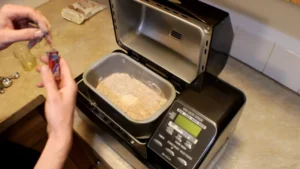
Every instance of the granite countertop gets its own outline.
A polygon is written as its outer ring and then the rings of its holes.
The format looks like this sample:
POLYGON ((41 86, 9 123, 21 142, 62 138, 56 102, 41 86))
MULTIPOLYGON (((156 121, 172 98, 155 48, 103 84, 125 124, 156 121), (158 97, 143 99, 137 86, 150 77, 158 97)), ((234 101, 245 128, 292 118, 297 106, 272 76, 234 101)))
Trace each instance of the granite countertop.
MULTIPOLYGON (((266 168, 300 168, 300 129, 299 125, 300 121, 300 96, 283 87, 277 83, 236 60, 230 58, 227 65, 219 77, 245 92, 247 98, 247 102, 236 130, 223 157, 222 157, 215 167, 216 169, 251 168, 259 169, 266 168)), ((119 48, 115 41, 114 33, 109 10, 107 9, 99 13, 87 21, 82 25, 77 25, 67 21, 62 18, 60 13, 62 8, 72 3, 72 0, 53 0, 38 8, 49 19, 52 24, 55 47, 70 65, 74 77, 80 74, 89 66, 94 62, 114 50, 119 48)), ((14 81, 13 86, 6 90, 5 94, 0 96, 0 105, 1 109, 0 118, 0 126, 4 122, 14 123, 12 121, 8 121, 18 110, 36 97, 41 94, 45 94, 45 90, 36 88, 36 84, 40 79, 39 74, 34 71, 25 72, 12 54, 13 46, 0 52, 0 59, 1 75, 9 75, 16 71, 20 72, 21 76, 18 80, 14 81)), ((128 151, 122 147, 110 143, 115 141, 109 134, 93 124, 77 109, 76 114, 74 128, 77 133, 90 144, 103 159, 114 168, 132 168, 134 162, 136 169, 145 167, 129 153, 126 158, 120 156, 120 151, 128 151)), ((41 45, 33 50, 33 55, 38 56, 44 53, 46 49, 46 45, 41 45)), ((101 1, 107 4, 106 0, 101 1)))

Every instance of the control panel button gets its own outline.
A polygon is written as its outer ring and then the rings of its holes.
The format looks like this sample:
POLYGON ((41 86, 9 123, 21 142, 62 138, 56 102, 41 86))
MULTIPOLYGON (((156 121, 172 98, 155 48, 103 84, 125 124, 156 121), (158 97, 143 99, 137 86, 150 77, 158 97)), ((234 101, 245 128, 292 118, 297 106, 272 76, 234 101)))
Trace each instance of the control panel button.
POLYGON ((182 136, 178 134, 175 138, 177 141, 182 142, 182 136))
POLYGON ((171 161, 171 158, 164 153, 162 153, 162 156, 166 158, 167 160, 171 161))
POLYGON ((199 140, 193 137, 190 137, 188 140, 192 142, 193 144, 197 144, 198 141, 199 140))
POLYGON ((181 149, 186 150, 188 149, 184 146, 182 145, 181 145, 180 144, 181 149))
POLYGON ((183 144, 189 149, 193 148, 192 147, 192 143, 189 141, 187 141, 183 144))
POLYGON ((184 151, 182 150, 178 151, 186 158, 189 160, 190 160, 194 159, 184 151))
POLYGON ((182 158, 181 157, 177 157, 177 160, 182 164, 185 166, 187 166, 187 162, 182 158))
POLYGON ((165 138, 163 135, 159 134, 159 136, 163 141, 165 138))
POLYGON ((175 156, 175 154, 171 149, 167 148, 165 148, 166 151, 169 155, 174 156, 175 156))
POLYGON ((181 144, 177 141, 175 141, 175 145, 176 143, 179 147, 181 144))
POLYGON ((173 131, 167 130, 166 131, 169 135, 173 135, 173 131))
POLYGON ((172 120, 176 117, 177 113, 173 112, 170 112, 169 114, 169 118, 172 120))
POLYGON ((154 139, 154 141, 158 146, 162 147, 163 146, 162 142, 156 139, 154 139))
POLYGON ((170 141, 167 141, 168 144, 172 147, 177 150, 179 150, 179 147, 175 145, 170 141))
POLYGON ((174 129, 172 127, 168 126, 166 129, 166 132, 171 135, 173 135, 174 129))

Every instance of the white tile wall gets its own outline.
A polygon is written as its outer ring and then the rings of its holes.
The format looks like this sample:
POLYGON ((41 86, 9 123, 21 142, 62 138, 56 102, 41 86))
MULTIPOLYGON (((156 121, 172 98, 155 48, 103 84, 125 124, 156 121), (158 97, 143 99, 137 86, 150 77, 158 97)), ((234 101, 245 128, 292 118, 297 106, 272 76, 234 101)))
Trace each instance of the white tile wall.
POLYGON ((238 26, 237 24, 233 23, 232 24, 232 25, 234 33, 236 33, 238 26))
POLYGON ((244 28, 247 33, 241 33, 243 34, 248 34, 244 36, 238 31, 236 32, 235 37, 237 37, 232 46, 231 55, 251 66, 260 71, 264 68, 263 64, 269 61, 265 59, 270 56, 269 50, 271 45, 266 45, 265 41, 275 44, 272 42, 279 43, 294 52, 290 52, 283 49, 284 52, 278 48, 272 53, 273 57, 268 64, 266 71, 268 76, 272 76, 272 78, 286 86, 293 89, 300 94, 300 85, 297 85, 300 78, 300 74, 298 71, 298 74, 288 69, 296 65, 300 68, 299 61, 294 62, 294 60, 298 60, 293 53, 297 53, 300 54, 300 40, 276 29, 266 24, 267 22, 269 20, 265 20, 266 22, 263 22, 242 14, 230 8, 223 6, 222 3, 215 4, 212 0, 200 0, 222 9, 230 13, 231 19, 234 24, 234 28, 237 24, 237 29, 244 28), (286 56, 284 61, 288 62, 284 68, 281 67, 275 68, 277 66, 282 66, 279 64, 274 64, 276 56, 273 55, 281 55, 286 56), (283 71, 285 75, 284 74, 284 78, 277 74, 278 69, 283 71), (256 47, 261 47, 258 51, 252 49, 256 47), (245 42, 251 42, 245 45, 245 42), (260 49, 266 47, 268 49, 260 49), (274 72, 271 71, 271 67, 273 67, 272 69, 274 72), (258 39, 265 39, 263 40, 256 40, 258 39), (244 43, 244 44, 239 44, 240 42, 244 43), (249 36, 254 36, 254 38, 249 36))
POLYGON ((291 89, 297 92, 299 92, 298 91, 300 87, 300 55, 288 50, 283 47, 279 45, 276 45, 265 68, 263 72, 264 73, 274 79, 291 89))
POLYGON ((248 64, 259 71, 262 71, 266 64, 273 48, 275 43, 275 42, 267 38, 251 33, 245 29, 240 26, 238 26, 231 51, 230 55, 248 64))

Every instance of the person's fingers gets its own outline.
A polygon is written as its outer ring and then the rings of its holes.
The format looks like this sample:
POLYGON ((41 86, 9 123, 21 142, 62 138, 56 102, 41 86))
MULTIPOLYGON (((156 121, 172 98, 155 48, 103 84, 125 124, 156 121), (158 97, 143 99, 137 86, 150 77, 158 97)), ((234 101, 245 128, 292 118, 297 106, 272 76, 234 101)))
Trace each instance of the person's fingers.
POLYGON ((29 24, 23 27, 25 28, 22 29, 27 28, 38 28, 38 27, 34 25, 29 24))
POLYGON ((35 22, 30 19, 26 18, 24 18, 17 20, 13 21, 13 25, 15 29, 19 29, 34 28, 38 28, 38 26, 35 22))
POLYGON ((42 81, 38 83, 37 86, 39 88, 43 88, 44 86, 43 82, 42 81))
POLYGON ((41 67, 41 71, 42 83, 43 83, 46 90, 46 92, 48 96, 48 98, 53 99, 58 99, 56 98, 60 96, 59 95, 57 85, 54 79, 54 77, 51 71, 48 66, 47 67, 46 65, 41 67))
POLYGON ((36 71, 40 73, 41 71, 41 66, 39 64, 36 68, 36 71))
POLYGON ((42 38, 37 38, 39 39, 34 39, 29 41, 28 46, 29 49, 33 48, 34 46, 42 40, 42 38))
POLYGON ((29 29, 12 30, 10 30, 8 29, 1 32, 2 35, 1 36, 5 42, 6 41, 8 43, 13 43, 19 41, 26 41, 35 39, 39 39, 43 37, 44 34, 43 33, 41 30, 34 28, 27 28, 29 29))
POLYGON ((47 43, 52 46, 53 41, 52 40, 52 36, 50 32, 46 34, 45 37, 47 43))
POLYGON ((9 19, 13 20, 25 18, 28 18, 34 21, 44 33, 50 32, 49 31, 51 26, 48 20, 39 12, 33 9, 34 8, 8 4, 10 5, 4 5, 1 10, 2 14, 9 18, 9 19))
POLYGON ((67 63, 63 57, 60 58, 60 63, 61 77, 65 80, 70 81, 68 80, 73 80, 72 76, 71 71, 67 63))
POLYGON ((44 64, 48 64, 49 62, 48 57, 45 55, 44 55, 40 57, 40 59, 44 64))
MULTIPOLYGON (((48 65, 48 61, 49 63, 48 58, 46 55, 45 55, 44 55, 40 57, 41 62, 48 65)), ((43 66, 39 65, 36 67, 36 71, 40 73, 41 71, 41 67, 43 66)))
POLYGON ((39 65, 37 67, 36 65, 36 70, 39 74, 41 71, 41 67, 43 66, 39 65))
POLYGON ((67 63, 64 58, 61 57, 60 60, 61 79, 61 85, 64 85, 60 87, 66 87, 67 85, 67 90, 71 92, 68 94, 71 94, 73 98, 73 95, 75 95, 77 87, 77 86, 72 76, 71 70, 70 69, 67 63))
MULTIPOLYGON (((43 88, 44 86, 44 85, 43 81, 40 81, 39 84, 38 82, 36 86, 40 88, 43 88)), ((41 65, 37 65, 36 70, 38 73, 41 73, 41 70, 42 66, 41 65)))

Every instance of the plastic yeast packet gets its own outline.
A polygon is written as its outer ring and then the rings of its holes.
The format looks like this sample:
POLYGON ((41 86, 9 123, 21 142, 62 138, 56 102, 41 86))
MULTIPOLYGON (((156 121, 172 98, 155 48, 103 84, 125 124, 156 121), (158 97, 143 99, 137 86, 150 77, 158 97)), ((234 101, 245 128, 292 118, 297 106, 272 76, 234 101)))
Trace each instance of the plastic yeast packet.
POLYGON ((106 7, 106 6, 101 4, 94 0, 80 0, 72 4, 67 7, 63 8, 62 13, 63 18, 64 18, 77 24, 81 24, 86 20, 90 18, 97 13, 105 9, 106 7))

